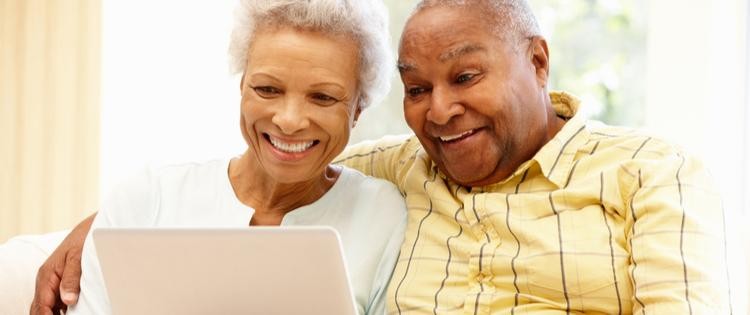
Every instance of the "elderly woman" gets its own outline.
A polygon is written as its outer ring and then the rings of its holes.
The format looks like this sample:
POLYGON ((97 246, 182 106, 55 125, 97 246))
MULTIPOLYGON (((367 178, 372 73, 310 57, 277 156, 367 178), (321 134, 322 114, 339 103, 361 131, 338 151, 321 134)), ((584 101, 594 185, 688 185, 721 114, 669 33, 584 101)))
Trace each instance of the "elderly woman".
MULTIPOLYGON (((403 236, 406 212, 402 197, 392 184, 329 163, 346 147, 350 132, 360 113, 387 89, 389 62, 385 8, 376 0, 244 0, 241 4, 230 50, 235 70, 242 73, 240 128, 249 148, 240 156, 232 159, 169 166, 147 171, 123 183, 103 205, 92 227, 133 227, 186 226, 237 227, 259 225, 329 225, 341 234, 359 313, 380 314, 384 313, 384 296, 403 236)), ((69 309, 70 314, 105 314, 111 312, 93 244, 90 240, 84 246, 81 291, 77 304, 69 309)))

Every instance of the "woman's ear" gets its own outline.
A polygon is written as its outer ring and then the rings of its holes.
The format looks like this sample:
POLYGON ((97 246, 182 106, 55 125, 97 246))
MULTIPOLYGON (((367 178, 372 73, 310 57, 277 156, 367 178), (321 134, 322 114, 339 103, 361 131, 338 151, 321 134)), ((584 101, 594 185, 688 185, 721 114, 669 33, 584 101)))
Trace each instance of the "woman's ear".
POLYGON ((244 83, 246 72, 247 70, 245 69, 242 74, 240 84, 240 95, 243 95, 244 91, 244 83))
POLYGON ((357 103, 353 119, 352 126, 350 127, 355 128, 362 110, 362 108, 359 103, 357 103))

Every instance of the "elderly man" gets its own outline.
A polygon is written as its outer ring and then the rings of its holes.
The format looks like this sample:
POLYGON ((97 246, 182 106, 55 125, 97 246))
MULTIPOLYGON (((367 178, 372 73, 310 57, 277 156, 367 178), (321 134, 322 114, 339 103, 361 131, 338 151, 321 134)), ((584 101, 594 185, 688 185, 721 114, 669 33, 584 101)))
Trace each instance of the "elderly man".
MULTIPOLYGON (((586 121, 576 114, 580 101, 567 93, 548 92, 549 52, 532 13, 524 0, 426 0, 419 4, 402 34, 398 65, 405 90, 404 113, 415 137, 388 138, 351 147, 338 162, 396 183, 407 200, 409 221, 407 232, 389 290, 390 313, 519 314, 523 313, 680 314, 717 314, 730 312, 723 216, 720 201, 700 163, 671 145, 637 131, 586 121)), ((76 292, 78 267, 76 259, 88 224, 84 221, 48 261, 38 279, 37 305, 52 305, 59 274, 65 274, 64 291, 76 292)))

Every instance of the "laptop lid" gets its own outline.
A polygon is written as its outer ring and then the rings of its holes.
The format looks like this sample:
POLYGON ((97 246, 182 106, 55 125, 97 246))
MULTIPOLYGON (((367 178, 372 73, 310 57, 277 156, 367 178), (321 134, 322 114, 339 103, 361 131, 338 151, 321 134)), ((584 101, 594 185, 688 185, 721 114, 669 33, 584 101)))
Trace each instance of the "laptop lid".
POLYGON ((356 307, 348 277, 340 239, 336 231, 328 227, 255 227, 236 229, 140 229, 105 228, 93 230, 93 237, 114 315, 138 314, 357 314, 356 307))

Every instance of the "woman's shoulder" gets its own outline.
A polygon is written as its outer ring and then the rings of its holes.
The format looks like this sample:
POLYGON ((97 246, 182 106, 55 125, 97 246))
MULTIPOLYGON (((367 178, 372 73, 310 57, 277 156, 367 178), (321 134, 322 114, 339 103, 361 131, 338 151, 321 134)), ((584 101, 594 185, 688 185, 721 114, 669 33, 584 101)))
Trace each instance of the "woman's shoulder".
POLYGON ((346 185, 341 185, 343 186, 352 193, 359 193, 367 195, 371 195, 382 194, 386 196, 392 196, 403 200, 403 197, 396 186, 389 181, 366 175, 357 170, 342 165, 342 171, 339 180, 343 181, 346 185))
POLYGON ((197 162, 163 165, 153 165, 145 167, 128 175, 116 185, 102 204, 101 211, 111 215, 112 223, 120 223, 124 225, 138 225, 153 221, 165 202, 186 197, 206 195, 206 192, 216 188, 223 184, 221 175, 225 176, 229 159, 224 160, 214 160, 203 162, 197 162), (204 194, 196 194, 201 191, 204 194))
POLYGON ((404 199, 397 187, 392 183, 388 181, 366 175, 356 170, 346 167, 342 167, 342 172, 339 179, 340 183, 337 183, 341 190, 337 195, 351 201, 356 204, 357 211, 361 213, 369 211, 379 212, 379 216, 385 216, 390 215, 398 218, 405 216, 406 210, 404 199))
POLYGON ((216 159, 214 160, 189 162, 161 165, 153 165, 146 168, 145 171, 147 175, 152 177, 161 181, 184 181, 185 179, 200 178, 210 178, 215 177, 217 173, 226 174, 229 163, 229 159, 216 159))

